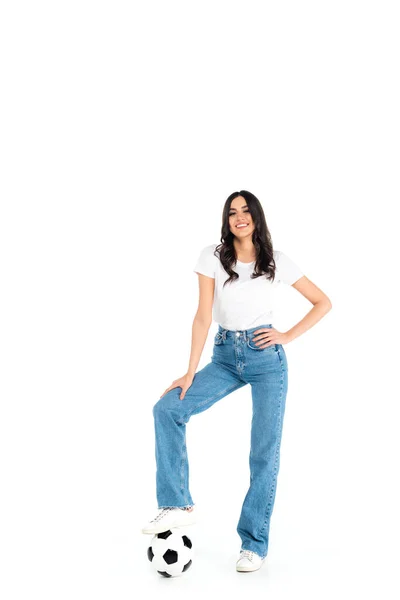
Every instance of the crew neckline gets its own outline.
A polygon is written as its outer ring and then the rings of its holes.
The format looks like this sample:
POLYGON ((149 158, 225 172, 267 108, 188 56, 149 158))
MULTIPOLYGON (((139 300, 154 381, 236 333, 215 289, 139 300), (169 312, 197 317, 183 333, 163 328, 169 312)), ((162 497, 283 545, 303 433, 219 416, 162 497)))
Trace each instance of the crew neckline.
POLYGON ((251 261, 252 262, 247 263, 237 260, 237 262, 236 260, 237 264, 244 265, 250 265, 255 263, 255 260, 251 261))

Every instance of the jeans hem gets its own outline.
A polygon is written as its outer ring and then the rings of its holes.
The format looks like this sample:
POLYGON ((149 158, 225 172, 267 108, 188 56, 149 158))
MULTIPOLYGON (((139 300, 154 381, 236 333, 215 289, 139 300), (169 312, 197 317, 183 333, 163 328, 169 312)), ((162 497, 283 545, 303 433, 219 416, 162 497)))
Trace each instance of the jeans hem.
POLYGON ((158 506, 158 509, 167 508, 189 508, 195 505, 193 504, 187 504, 189 505, 179 506, 176 505, 172 506, 173 505, 158 506))

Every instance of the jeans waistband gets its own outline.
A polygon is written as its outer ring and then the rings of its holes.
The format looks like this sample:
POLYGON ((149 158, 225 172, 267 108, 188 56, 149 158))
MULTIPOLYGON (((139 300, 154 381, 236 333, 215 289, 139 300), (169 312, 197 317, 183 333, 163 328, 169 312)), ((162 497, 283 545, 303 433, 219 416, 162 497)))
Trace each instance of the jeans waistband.
POLYGON ((226 337, 238 337, 238 334, 246 339, 252 337, 251 334, 261 328, 271 328, 274 326, 271 324, 262 324, 252 328, 241 330, 231 330, 223 328, 219 323, 218 326, 218 333, 222 333, 226 337))

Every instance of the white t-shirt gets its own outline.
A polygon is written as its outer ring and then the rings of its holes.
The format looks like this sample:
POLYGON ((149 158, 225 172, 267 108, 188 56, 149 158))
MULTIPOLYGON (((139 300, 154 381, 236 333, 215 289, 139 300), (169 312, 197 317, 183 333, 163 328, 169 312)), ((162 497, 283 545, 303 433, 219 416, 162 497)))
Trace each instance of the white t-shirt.
POLYGON ((211 244, 202 249, 193 271, 215 279, 215 287, 212 319, 226 329, 233 330, 241 330, 250 329, 265 324, 273 324, 274 296, 274 289, 282 283, 291 285, 304 275, 299 266, 281 251, 274 249, 273 253, 276 265, 275 279, 273 283, 263 275, 254 279, 250 278, 256 262, 246 263, 237 260, 235 270, 240 277, 223 288, 223 284, 229 276, 224 269, 220 260, 213 253, 218 244, 211 244))

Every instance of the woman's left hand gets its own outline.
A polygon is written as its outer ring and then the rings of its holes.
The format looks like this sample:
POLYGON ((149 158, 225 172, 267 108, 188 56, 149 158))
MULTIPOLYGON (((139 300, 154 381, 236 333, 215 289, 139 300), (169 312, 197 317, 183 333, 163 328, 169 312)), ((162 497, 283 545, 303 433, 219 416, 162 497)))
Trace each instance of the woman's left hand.
POLYGON ((275 344, 284 344, 289 342, 290 340, 287 332, 280 332, 274 328, 260 328, 253 332, 252 343, 257 346, 261 348, 265 348, 275 344))

